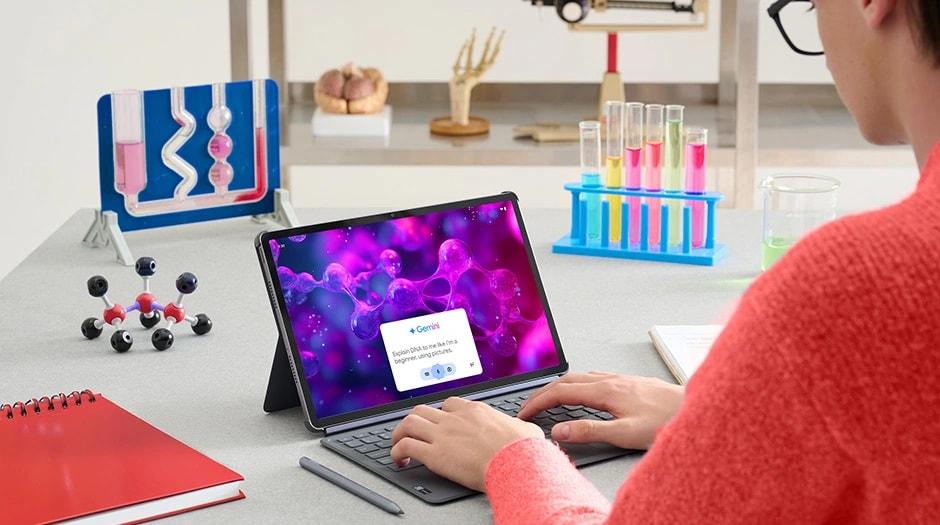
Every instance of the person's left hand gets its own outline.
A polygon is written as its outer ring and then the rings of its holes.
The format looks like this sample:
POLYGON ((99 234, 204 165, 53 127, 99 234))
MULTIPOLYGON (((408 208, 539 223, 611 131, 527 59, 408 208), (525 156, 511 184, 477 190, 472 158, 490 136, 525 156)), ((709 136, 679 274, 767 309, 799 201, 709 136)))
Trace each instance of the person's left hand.
POLYGON ((533 437, 543 439, 543 432, 538 426, 506 415, 483 403, 470 401, 455 396, 444 401, 441 411, 426 405, 419 405, 397 425, 392 435, 391 458, 400 464, 405 464, 410 460, 418 460, 434 472, 472 489, 484 491, 483 483, 488 462, 505 446, 522 438, 533 437))

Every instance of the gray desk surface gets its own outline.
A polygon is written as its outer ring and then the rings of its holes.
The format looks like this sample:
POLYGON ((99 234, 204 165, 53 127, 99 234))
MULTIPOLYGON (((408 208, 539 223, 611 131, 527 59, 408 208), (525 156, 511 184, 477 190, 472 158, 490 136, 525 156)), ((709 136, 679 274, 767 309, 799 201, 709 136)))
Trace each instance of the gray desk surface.
MULTIPOLYGON (((153 283, 157 297, 175 297, 174 279, 182 270, 198 274, 201 286, 185 303, 194 312, 207 312, 215 324, 210 335, 196 338, 188 327, 180 327, 174 348, 162 353, 154 351, 142 329, 134 322, 135 347, 127 354, 115 354, 105 337, 86 342, 78 329, 84 317, 101 315, 101 302, 87 295, 85 280, 93 274, 104 274, 111 283, 110 297, 125 305, 139 291, 140 281, 133 269, 119 266, 109 250, 84 248, 79 241, 92 218, 91 210, 80 210, 0 283, 0 402, 86 388, 95 389, 160 428, 243 474, 247 499, 176 517, 179 522, 297 522, 340 523, 409 521, 414 522, 485 523, 492 519, 486 499, 480 495, 441 507, 431 507, 319 446, 318 437, 303 428, 299 408, 269 416, 261 408, 277 335, 252 247, 253 236, 263 227, 245 218, 132 233, 127 235, 133 254, 155 256, 159 267, 153 283), (303 471, 296 462, 301 455, 309 456, 396 500, 406 512, 402 518, 392 517, 303 471)), ((729 255, 718 267, 710 268, 557 255, 550 254, 550 244, 566 231, 567 211, 531 209, 524 213, 560 336, 573 370, 602 370, 670 378, 645 333, 652 324, 696 324, 712 322, 758 273, 760 221, 757 212, 718 211, 718 240, 729 245, 729 255)), ((611 498, 637 459, 617 459, 581 471, 611 498)), ((361 210, 299 210, 301 221, 312 222, 361 215, 361 210)))

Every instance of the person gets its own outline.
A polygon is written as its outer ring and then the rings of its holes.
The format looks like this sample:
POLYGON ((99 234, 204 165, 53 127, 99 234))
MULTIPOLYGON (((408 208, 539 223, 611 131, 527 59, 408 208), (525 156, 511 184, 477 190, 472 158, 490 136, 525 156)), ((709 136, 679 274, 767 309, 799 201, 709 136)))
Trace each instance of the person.
POLYGON ((421 460, 431 470, 487 494, 497 523, 639 522, 644 523, 840 523, 935 522, 940 498, 940 173, 940 3, 936 0, 814 0, 819 34, 837 90, 865 138, 874 144, 910 144, 922 172, 915 191, 898 204, 831 222, 807 236, 750 286, 707 358, 685 389, 656 380, 601 373, 570 373, 532 395, 515 420, 483 404, 456 398, 447 399, 441 409, 417 406, 394 431, 391 455, 395 461, 421 460), (577 421, 555 425, 551 436, 558 442, 607 442, 629 448, 650 447, 610 504, 526 418, 557 404, 587 405, 616 415, 613 421, 577 421))

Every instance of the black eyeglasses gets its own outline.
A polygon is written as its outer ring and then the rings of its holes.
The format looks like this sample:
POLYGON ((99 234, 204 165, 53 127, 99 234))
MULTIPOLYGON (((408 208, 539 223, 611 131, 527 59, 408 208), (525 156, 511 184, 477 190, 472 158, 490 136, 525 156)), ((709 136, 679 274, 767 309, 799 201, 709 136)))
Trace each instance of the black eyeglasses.
MULTIPOLYGON (((804 12, 808 12, 813 9, 812 0, 778 0, 769 6, 767 11, 769 15, 775 22, 781 34, 786 42, 791 48, 795 52, 802 55, 813 56, 823 55, 825 51, 817 51, 814 49, 807 49, 796 44, 790 34, 787 32, 781 19, 781 13, 785 8, 791 4, 802 3, 811 3, 811 7, 804 12)), ((792 7, 788 12, 794 11, 792 7)))

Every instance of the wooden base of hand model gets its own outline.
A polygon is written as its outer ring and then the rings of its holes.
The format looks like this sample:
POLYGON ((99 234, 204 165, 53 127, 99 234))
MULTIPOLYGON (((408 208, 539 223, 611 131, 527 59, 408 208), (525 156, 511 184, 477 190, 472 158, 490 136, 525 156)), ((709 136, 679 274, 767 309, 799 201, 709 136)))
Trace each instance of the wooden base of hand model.
POLYGON ((449 136, 468 136, 489 133, 489 123, 485 118, 470 116, 470 103, 471 93, 487 70, 492 66, 499 52, 502 40, 505 32, 501 33, 494 46, 492 45, 495 32, 495 27, 489 34, 479 61, 476 66, 472 65, 475 30, 461 48, 452 69, 453 74, 449 82, 449 91, 451 107, 451 117, 440 117, 433 119, 430 123, 430 129, 433 134, 449 136))

